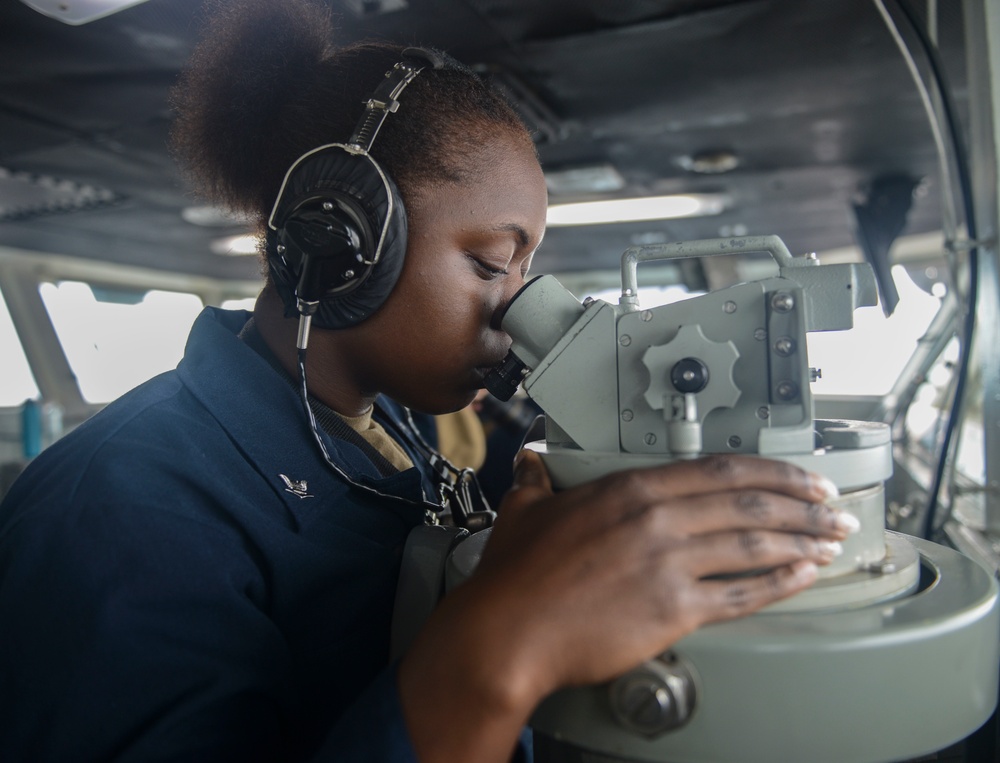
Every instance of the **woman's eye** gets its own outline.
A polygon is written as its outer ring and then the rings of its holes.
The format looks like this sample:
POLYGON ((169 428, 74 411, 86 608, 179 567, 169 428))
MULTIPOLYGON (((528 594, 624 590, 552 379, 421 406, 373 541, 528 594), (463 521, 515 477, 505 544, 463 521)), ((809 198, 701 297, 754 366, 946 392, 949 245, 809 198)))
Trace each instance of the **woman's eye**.
POLYGON ((469 256, 479 270, 493 278, 509 274, 507 270, 494 267, 479 259, 473 256, 469 256))

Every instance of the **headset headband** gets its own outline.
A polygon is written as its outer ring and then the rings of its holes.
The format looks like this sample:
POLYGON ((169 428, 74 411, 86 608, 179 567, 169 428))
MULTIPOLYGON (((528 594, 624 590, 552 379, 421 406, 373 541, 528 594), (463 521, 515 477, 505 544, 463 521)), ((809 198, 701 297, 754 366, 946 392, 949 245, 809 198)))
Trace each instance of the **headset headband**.
POLYGON ((340 148, 349 153, 366 157, 376 170, 386 190, 388 206, 382 228, 378 233, 378 241, 371 260, 363 260, 362 264, 369 266, 379 263, 389 223, 394 213, 393 195, 389 189, 388 182, 380 166, 370 157, 369 152, 377 134, 389 113, 397 110, 399 106, 398 98, 408 85, 429 64, 435 69, 443 68, 444 61, 441 55, 431 49, 410 47, 403 50, 402 60, 396 63, 365 104, 365 110, 347 144, 333 143, 320 146, 305 153, 296 160, 285 174, 267 223, 270 229, 277 231, 276 218, 283 203, 286 187, 293 174, 303 161, 316 154, 332 147, 340 148))
POLYGON ((422 48, 406 48, 403 52, 403 60, 395 64, 392 70, 386 73, 385 78, 367 102, 365 110, 347 144, 367 153, 370 149, 388 113, 396 111, 399 106, 398 97, 408 85, 429 63, 436 69, 442 68, 443 60, 436 52, 422 48))

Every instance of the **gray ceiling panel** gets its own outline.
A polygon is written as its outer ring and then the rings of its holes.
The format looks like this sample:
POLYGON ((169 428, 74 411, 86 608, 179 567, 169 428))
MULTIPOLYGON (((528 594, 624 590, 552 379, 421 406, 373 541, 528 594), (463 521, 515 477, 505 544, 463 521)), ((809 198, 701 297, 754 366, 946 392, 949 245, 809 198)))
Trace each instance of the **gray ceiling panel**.
MULTIPOLYGON (((594 163, 611 163, 625 181, 619 196, 700 191, 726 193, 731 203, 717 217, 550 230, 537 258, 538 268, 555 271, 616 267, 621 251, 637 241, 730 235, 732 231, 783 236, 794 253, 854 244, 851 205, 878 176, 901 175, 922 182, 903 233, 929 232, 941 227, 938 162, 922 105, 904 63, 871 0, 635 0, 629 1, 414 0, 390 3, 329 0, 341 22, 341 40, 375 36, 442 47, 491 76, 517 96, 539 127, 539 152, 550 171, 594 163), (725 174, 703 175, 690 171, 692 156, 715 151, 731 152, 739 164, 725 174), (403 8, 378 14, 379 6, 403 8)), ((209 243, 225 231, 183 223, 180 210, 194 203, 167 154, 167 92, 197 38, 201 4, 195 0, 152 0, 83 26, 65 26, 15 1, 0 4, 0 168, 21 177, 52 177, 79 187, 106 189, 114 202, 58 208, 0 222, 0 243, 176 270, 187 269, 245 277, 257 265, 210 254, 209 243)), ((960 3, 938 3, 940 51, 961 114, 965 90, 960 3)), ((10 183, 0 194, 18 194, 10 183)))

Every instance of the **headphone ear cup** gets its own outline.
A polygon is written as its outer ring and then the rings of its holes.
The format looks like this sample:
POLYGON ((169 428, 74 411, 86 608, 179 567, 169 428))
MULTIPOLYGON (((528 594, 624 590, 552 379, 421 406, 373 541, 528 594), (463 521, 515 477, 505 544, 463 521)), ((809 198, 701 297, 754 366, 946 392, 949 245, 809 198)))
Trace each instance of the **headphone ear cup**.
POLYGON ((298 298, 320 301, 311 321, 315 327, 330 329, 348 328, 366 319, 385 302, 399 277, 405 256, 407 227, 405 207, 394 183, 368 154, 348 151, 340 144, 329 144, 304 155, 290 169, 271 216, 268 243, 268 262, 274 283, 285 304, 286 315, 298 315, 298 298))

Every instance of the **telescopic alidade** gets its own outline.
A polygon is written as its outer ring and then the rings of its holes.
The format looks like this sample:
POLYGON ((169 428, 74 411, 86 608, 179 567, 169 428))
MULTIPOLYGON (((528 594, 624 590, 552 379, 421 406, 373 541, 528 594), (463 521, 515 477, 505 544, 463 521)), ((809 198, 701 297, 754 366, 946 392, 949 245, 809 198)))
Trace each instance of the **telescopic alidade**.
MULTIPOLYGON (((557 488, 570 487, 618 470, 722 453, 750 454, 788 461, 831 478, 842 494, 833 504, 857 516, 863 529, 843 543, 844 552, 810 589, 744 619, 704 627, 610 685, 560 691, 545 701, 532 718, 538 761, 670 761, 857 763, 900 760, 938 750, 970 734, 990 716, 998 697, 998 589, 992 575, 954 550, 884 529, 884 482, 892 475, 892 444, 887 424, 815 419, 810 384, 816 374, 807 361, 806 332, 851 329, 856 307, 876 304, 876 284, 869 266, 860 264, 821 265, 815 257, 792 258, 780 238, 771 236, 697 241, 628 249, 622 257, 622 294, 618 306, 590 298, 581 302, 549 275, 530 281, 509 305, 501 326, 514 339, 509 357, 487 382, 492 393, 506 400, 519 385, 546 413, 545 439, 527 445, 540 454, 557 488), (738 285, 654 309, 642 309, 638 301, 637 265, 646 261, 767 251, 779 265, 777 277, 738 285)), ((448 570, 452 586, 471 574, 488 533, 478 533, 457 547, 448 570)))

